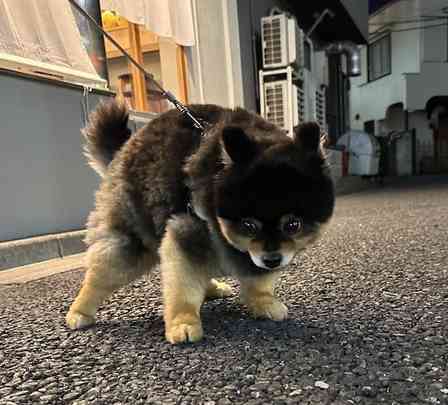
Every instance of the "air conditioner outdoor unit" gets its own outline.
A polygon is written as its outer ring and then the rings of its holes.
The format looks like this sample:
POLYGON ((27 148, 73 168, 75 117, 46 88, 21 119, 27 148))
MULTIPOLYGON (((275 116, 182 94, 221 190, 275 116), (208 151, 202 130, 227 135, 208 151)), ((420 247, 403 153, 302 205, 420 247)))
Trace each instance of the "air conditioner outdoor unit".
POLYGON ((260 92, 261 114, 264 118, 273 123, 287 132, 290 137, 293 133, 293 128, 301 122, 306 120, 308 108, 305 103, 306 98, 304 83, 296 76, 292 67, 288 66, 287 68, 259 72, 260 84, 260 92))
POLYGON ((314 112, 315 120, 319 125, 324 132, 328 130, 327 126, 326 113, 326 89, 323 85, 315 90, 315 100, 314 105, 315 107, 314 112))
POLYGON ((298 26, 294 18, 290 18, 285 14, 278 14, 261 18, 262 59, 263 63, 263 69, 271 69, 283 67, 293 64, 301 67, 304 63, 304 33, 298 26))

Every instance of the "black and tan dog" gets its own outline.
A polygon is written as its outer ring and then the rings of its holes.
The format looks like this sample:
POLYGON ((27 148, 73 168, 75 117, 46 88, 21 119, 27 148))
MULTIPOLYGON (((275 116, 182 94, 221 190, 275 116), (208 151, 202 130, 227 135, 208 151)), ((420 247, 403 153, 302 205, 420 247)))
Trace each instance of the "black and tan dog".
POLYGON ((253 315, 280 321, 287 317, 287 307, 274 296, 274 286, 280 270, 289 264, 294 256, 317 238, 322 227, 331 217, 334 204, 333 184, 320 149, 320 132, 317 124, 307 123, 298 128, 293 139, 258 116, 241 109, 231 110, 209 105, 191 106, 193 114, 211 124, 205 135, 193 129, 188 121, 175 110, 163 114, 132 136, 127 126, 128 114, 126 108, 116 102, 100 105, 91 117, 91 123, 85 130, 87 155, 90 163, 104 179, 96 196, 96 207, 89 217, 87 241, 89 246, 86 258, 87 272, 81 289, 66 317, 67 325, 74 330, 94 324, 97 309, 111 293, 161 264, 166 337, 171 343, 194 342, 203 337, 200 309, 204 299, 228 296, 232 292, 225 283, 216 281, 215 277, 232 276, 240 280, 242 301, 253 315))

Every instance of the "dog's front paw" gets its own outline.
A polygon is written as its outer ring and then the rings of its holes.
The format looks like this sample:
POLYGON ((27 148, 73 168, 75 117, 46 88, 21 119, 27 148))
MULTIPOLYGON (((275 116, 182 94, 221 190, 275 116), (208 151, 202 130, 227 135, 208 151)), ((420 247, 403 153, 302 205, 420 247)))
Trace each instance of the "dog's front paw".
POLYGON ((74 330, 83 329, 93 325, 95 322, 95 318, 91 316, 86 315, 79 312, 70 310, 67 314, 66 317, 66 324, 70 329, 74 330))
POLYGON ((186 343, 192 343, 201 340, 203 336, 203 332, 201 322, 199 318, 190 316, 191 315, 186 316, 178 315, 166 328, 165 336, 168 341, 173 344, 186 343))
POLYGON ((211 300, 214 299, 225 298, 231 296, 233 293, 232 287, 226 283, 225 282, 221 282, 214 279, 212 279, 209 286, 208 287, 206 293, 206 298, 211 300))
POLYGON ((246 303, 248 307, 249 311, 253 317, 258 318, 265 318, 270 319, 276 321, 282 321, 286 319, 288 314, 288 308, 280 301, 274 297, 270 296, 266 296, 253 299, 250 302, 246 303))

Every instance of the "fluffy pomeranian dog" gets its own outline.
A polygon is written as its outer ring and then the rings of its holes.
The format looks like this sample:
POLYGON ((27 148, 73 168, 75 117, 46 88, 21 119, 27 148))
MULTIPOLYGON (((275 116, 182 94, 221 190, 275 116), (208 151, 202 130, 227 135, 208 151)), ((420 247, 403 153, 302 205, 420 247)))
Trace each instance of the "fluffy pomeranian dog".
POLYGON ((199 310, 205 299, 220 298, 231 295, 230 286, 215 279, 228 276, 238 278, 241 288, 241 300, 253 316, 280 321, 287 317, 287 307, 275 296, 274 287, 282 269, 286 268, 293 258, 318 238, 323 225, 331 218, 334 206, 334 187, 320 147, 320 129, 316 123, 306 123, 296 129, 293 138, 257 115, 242 109, 231 110, 212 105, 194 105, 190 107, 195 116, 209 124, 204 134, 193 128, 189 121, 176 110, 165 112, 133 135, 128 128, 128 110, 121 104, 115 101, 100 105, 91 116, 90 124, 84 131, 86 140, 85 149, 90 164, 104 178, 96 197, 96 206, 88 221, 86 265, 87 269, 82 286, 66 317, 67 325, 74 330, 94 324, 96 311, 106 298, 119 288, 129 283, 160 265, 163 291, 165 334, 170 343, 195 342, 204 336, 199 310))

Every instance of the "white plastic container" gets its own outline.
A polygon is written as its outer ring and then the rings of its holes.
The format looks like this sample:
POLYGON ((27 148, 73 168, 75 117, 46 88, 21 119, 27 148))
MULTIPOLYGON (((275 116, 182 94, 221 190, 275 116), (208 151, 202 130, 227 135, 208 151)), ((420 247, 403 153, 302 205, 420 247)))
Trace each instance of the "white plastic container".
POLYGON ((348 173, 351 175, 364 176, 370 176, 377 175, 379 171, 379 164, 381 151, 379 142, 374 136, 362 131, 356 130, 351 130, 339 138, 337 142, 338 145, 343 145, 349 153, 348 173))

